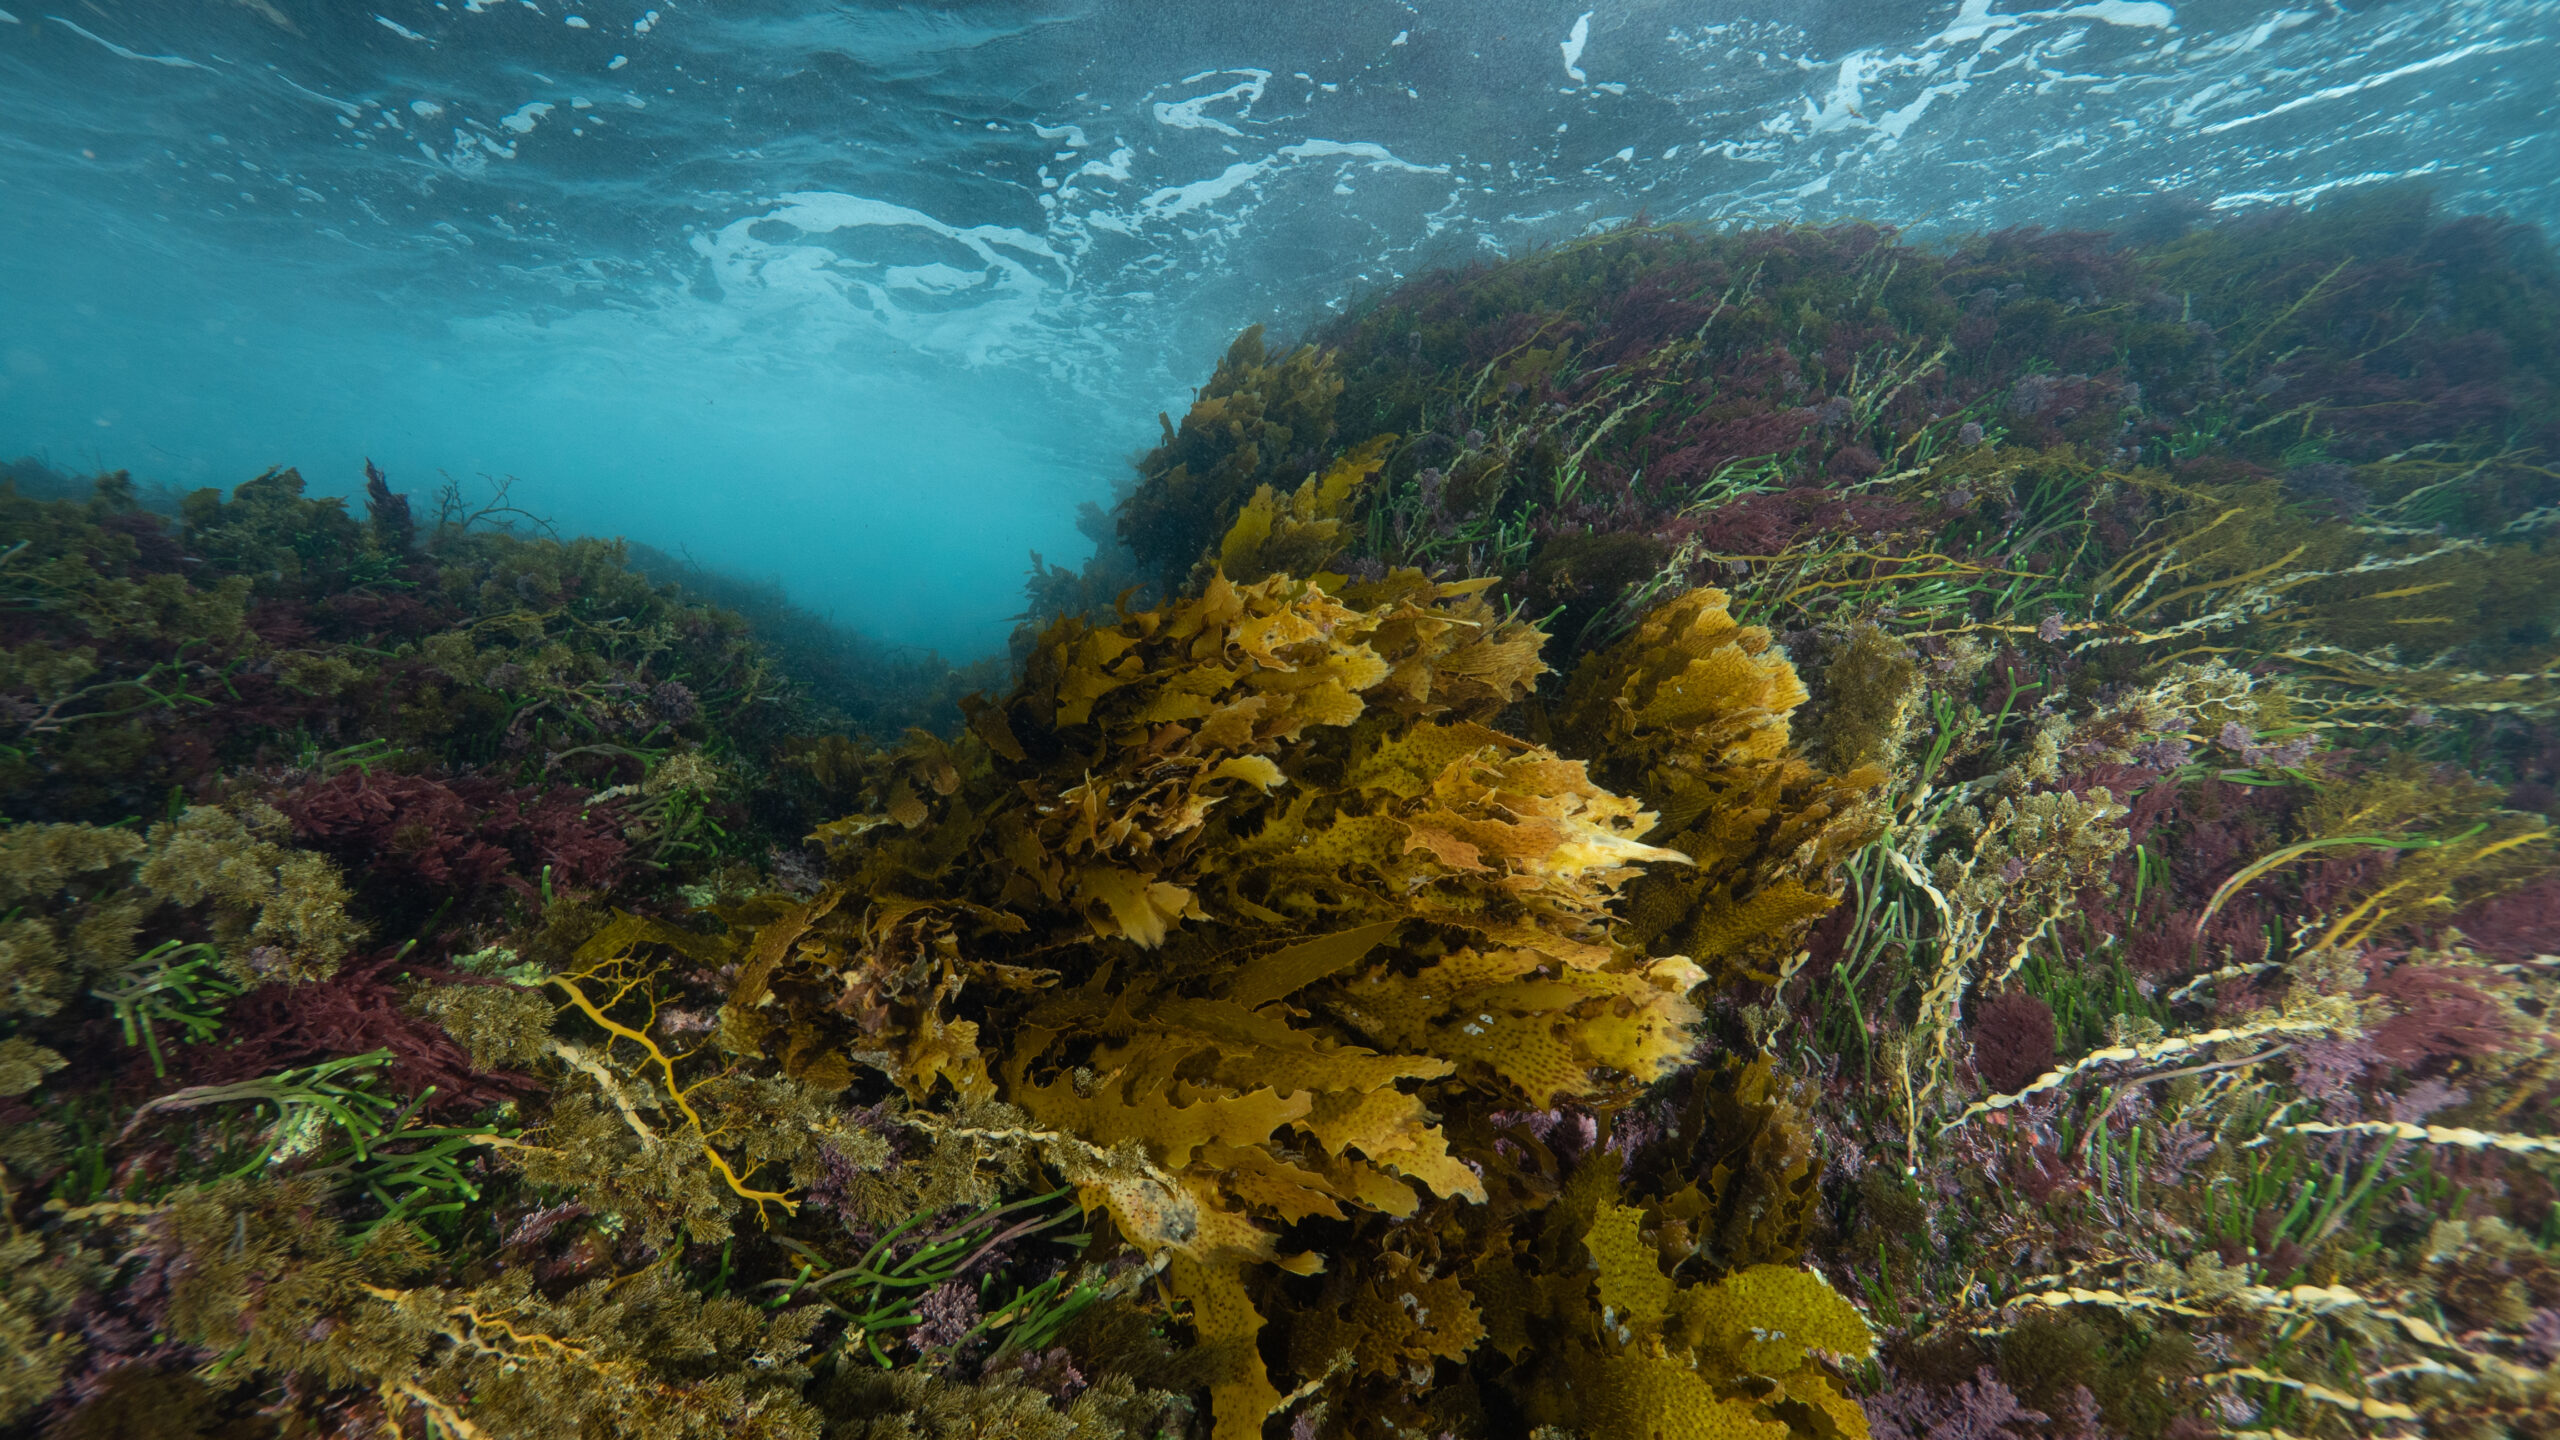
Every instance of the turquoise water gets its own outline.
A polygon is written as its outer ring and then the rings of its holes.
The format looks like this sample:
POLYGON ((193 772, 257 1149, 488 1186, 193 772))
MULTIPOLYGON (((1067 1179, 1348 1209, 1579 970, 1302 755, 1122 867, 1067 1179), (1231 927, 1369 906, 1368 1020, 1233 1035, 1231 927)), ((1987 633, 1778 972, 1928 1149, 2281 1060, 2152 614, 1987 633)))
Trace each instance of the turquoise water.
POLYGON ((1632 220, 1886 219, 1931 235, 2022 223, 2155 227, 2420 178, 2451 208, 2560 219, 2560 154, 2547 99, 2560 66, 2560 5, 2519 0, 2347 5, 1633 3, 992 3, 957 6, 524 0, 8 0, 0 13, 0 452, 193 488, 297 464, 321 493, 354 493, 369 456, 409 490, 517 477, 511 497, 570 531, 622 534, 753 579, 888 640, 966 657, 1001 647, 1030 550, 1072 565, 1089 553, 1077 506, 1103 502, 1242 325, 1296 329, 1417 268, 1505 254, 1632 220))

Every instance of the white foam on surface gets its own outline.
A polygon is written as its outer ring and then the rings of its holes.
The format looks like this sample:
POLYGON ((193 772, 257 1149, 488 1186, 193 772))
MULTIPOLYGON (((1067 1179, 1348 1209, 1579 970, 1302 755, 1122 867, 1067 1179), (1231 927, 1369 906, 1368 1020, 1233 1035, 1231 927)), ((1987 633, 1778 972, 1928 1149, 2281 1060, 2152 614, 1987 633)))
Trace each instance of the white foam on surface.
POLYGON ((2257 50, 2278 33, 2310 22, 2315 17, 2311 11, 2282 10, 2264 20, 2245 34, 2226 41, 2228 53, 2241 54, 2257 50))
POLYGON ((336 97, 301 85, 279 71, 272 71, 278 81, 294 93, 328 106, 346 118, 360 117, 364 112, 364 106, 357 102, 336 97))
POLYGON ((2311 105, 2352 95, 2413 75, 2443 68, 2476 54, 2491 53, 2507 48, 2484 41, 2465 45, 2448 52, 2402 65, 2388 71, 2320 89, 2254 114, 2201 126, 2199 134, 2214 135, 2258 123, 2311 105))
POLYGON ((2082 4, 2059 12, 2063 18, 2087 18, 2122 27, 2168 29, 2175 24, 2175 12, 2171 5, 2153 0, 2096 0, 2096 3, 2082 4))
POLYGON ((1221 90, 1174 102, 1157 102, 1151 107, 1156 123, 1172 129, 1204 129, 1239 138, 1244 133, 1225 121, 1205 113, 1209 105, 1224 101, 1238 101, 1238 118, 1248 116, 1254 103, 1262 98, 1272 76, 1272 71, 1260 69, 1240 69, 1224 72, 1206 72, 1186 78, 1186 85, 1219 74, 1241 74, 1246 78, 1221 90))
POLYGON ((1877 64, 1871 52, 1859 51, 1851 54, 1840 61, 1830 93, 1819 103, 1809 96, 1805 99, 1803 120, 1811 134, 1823 134, 1850 128, 1865 128, 1871 125, 1863 113, 1863 87, 1869 72, 1877 64))
POLYGON ((1922 43, 1929 45, 1951 45, 1980 40, 2027 22, 1993 13, 1994 0, 1962 0, 1958 13, 1942 30, 1922 43))
POLYGON ((1165 218, 1184 214, 1207 207, 1239 190, 1271 169, 1276 162, 1272 159, 1233 163, 1219 175, 1177 186, 1164 187, 1150 194, 1141 204, 1142 211, 1151 218, 1165 218))
POLYGON ((2246 209, 2270 205, 2302 205, 2312 203, 2334 190, 2403 181, 2437 173, 2445 168, 2441 162, 2432 161, 2408 170, 2376 171, 2341 177, 2287 190, 2245 191, 2227 193, 2212 202, 2210 207, 2216 211, 2246 209))
POLYGON ((776 206, 693 240, 728 302, 770 317, 782 316, 833 341, 851 329, 876 328, 907 343, 974 367, 1025 356, 1035 345, 1046 303, 1069 276, 1063 257, 1041 236, 1003 225, 955 226, 909 206, 837 192, 807 191, 784 194, 776 206), (900 264, 887 254, 912 249, 918 236, 946 241, 978 262, 973 269, 942 260, 900 264), (941 297, 966 292, 973 301, 967 308, 920 307, 901 297, 941 297), (776 224, 796 233, 780 239, 769 234, 776 224))
POLYGON ((1970 87, 1967 81, 1959 81, 1924 88, 1917 97, 1905 105, 1885 112, 1875 123, 1875 129, 1897 143, 1937 98, 1962 94, 1970 87))
POLYGON ((1128 181, 1134 178, 1131 167, 1136 157, 1136 151, 1131 147, 1123 145, 1116 148, 1107 160, 1087 162, 1075 172, 1078 177, 1089 176, 1120 181, 1128 181))
POLYGON ((203 69, 208 68, 195 61, 178 55, 154 55, 139 52, 100 36, 60 16, 47 16, 49 20, 125 59, 174 68, 203 69))
POLYGON ((1330 158, 1361 160, 1373 169, 1395 170, 1413 174, 1445 175, 1449 167, 1408 162, 1375 142, 1339 142, 1320 138, 1281 147, 1266 159, 1232 164, 1218 175, 1179 186, 1161 188, 1140 203, 1140 212, 1150 219, 1165 219, 1210 207, 1294 161, 1330 158))

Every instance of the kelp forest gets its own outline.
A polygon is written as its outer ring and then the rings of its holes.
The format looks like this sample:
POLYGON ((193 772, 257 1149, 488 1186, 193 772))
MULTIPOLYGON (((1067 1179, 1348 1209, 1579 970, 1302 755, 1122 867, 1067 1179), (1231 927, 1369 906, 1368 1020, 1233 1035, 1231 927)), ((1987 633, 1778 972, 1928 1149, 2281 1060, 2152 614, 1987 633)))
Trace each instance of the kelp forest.
POLYGON ((506 502, 412 495, 377 470, 361 502, 311 497, 294 471, 158 498, 127 477, 0 491, 0 1427, 22 1436, 458 1440, 1278 1440, 2035 1440, 2560 1435, 2560 363, 2560 266, 2539 231, 2386 193, 2136 236, 2025 229, 1927 243, 1878 225, 1626 230, 1397 284, 1284 344, 1246 331, 1087 528, 1090 563, 1034 566, 1010 667, 863 669, 614 542, 557 539, 506 502))

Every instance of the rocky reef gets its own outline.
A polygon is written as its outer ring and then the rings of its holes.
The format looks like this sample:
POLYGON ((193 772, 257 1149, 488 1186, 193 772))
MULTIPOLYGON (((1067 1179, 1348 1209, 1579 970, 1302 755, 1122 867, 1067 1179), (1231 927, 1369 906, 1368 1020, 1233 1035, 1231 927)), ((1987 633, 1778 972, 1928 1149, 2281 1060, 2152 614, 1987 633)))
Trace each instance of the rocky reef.
POLYGON ((0 492, 0 1208, 0 1426, 62 1437, 1429 1437, 1883 1439, 2560 1434, 2559 865, 2548 824, 2560 780, 2560 265, 2539 233, 2395 193, 2144 241, 2030 229, 1922 246, 1879 226, 1620 230, 1501 264, 1418 277, 1282 349, 1248 331, 1138 467, 1080 571, 1036 564, 1011 674, 859 676, 707 602, 617 545, 536 534, 449 494, 425 517, 376 472, 362 518, 282 471, 157 512, 119 475, 72 499, 0 492))

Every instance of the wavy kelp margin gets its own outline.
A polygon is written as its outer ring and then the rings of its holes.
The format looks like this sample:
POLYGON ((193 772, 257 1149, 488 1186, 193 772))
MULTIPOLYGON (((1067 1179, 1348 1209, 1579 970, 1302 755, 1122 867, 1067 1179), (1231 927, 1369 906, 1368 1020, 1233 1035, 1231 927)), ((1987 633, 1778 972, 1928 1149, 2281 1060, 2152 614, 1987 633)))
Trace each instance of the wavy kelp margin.
POLYGON ((2390 199, 2118 248, 2100 237, 2011 232, 1928 252, 1872 227, 1614 234, 1494 269, 1422 278, 1285 355, 1241 339, 1117 512, 1120 547, 1080 574, 1043 569, 1012 690, 885 750, 796 721, 742 636, 586 547, 413 525, 384 485, 367 526, 273 477, 150 522, 112 482, 89 505, 19 506, 9 586, 8 928, 6 1388, 17 1425, 55 1433, 525 1435, 2089 1435, 2542 1433, 2560 1344, 2549 1005, 2560 891, 2551 845, 2560 286, 2540 237, 2390 199))

